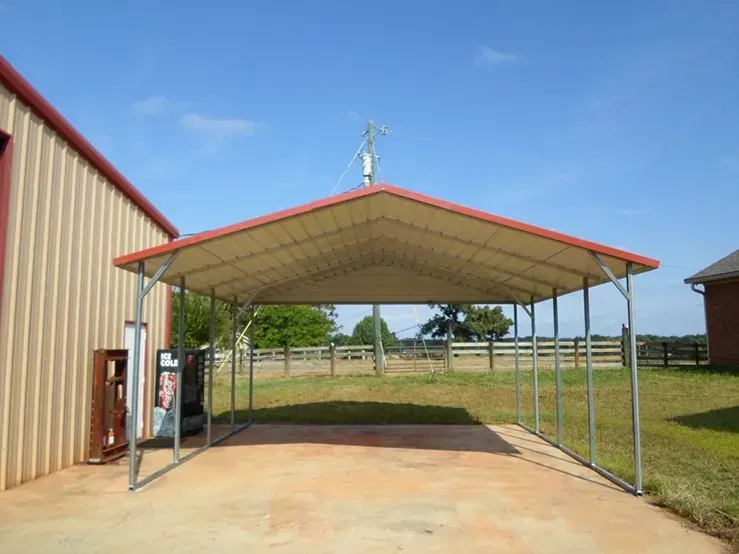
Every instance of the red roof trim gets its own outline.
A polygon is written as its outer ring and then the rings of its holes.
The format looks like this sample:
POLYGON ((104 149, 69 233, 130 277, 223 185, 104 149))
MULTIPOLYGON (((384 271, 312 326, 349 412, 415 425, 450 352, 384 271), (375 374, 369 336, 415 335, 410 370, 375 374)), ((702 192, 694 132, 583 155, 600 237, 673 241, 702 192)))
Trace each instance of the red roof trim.
POLYGON ((96 149, 37 91, 12 66, 4 57, 0 55, 0 80, 11 92, 15 94, 39 117, 48 123, 54 130, 77 150, 86 160, 158 225, 172 237, 179 237, 179 230, 158 210, 96 149))
POLYGON ((170 243, 157 246, 119 257, 114 260, 114 265, 118 266, 141 260, 197 243, 201 243, 286 218, 299 215, 365 196, 380 192, 380 187, 374 186, 353 191, 277 212, 183 238, 170 243))
POLYGON ((543 228, 456 204, 418 193, 387 185, 384 188, 400 196, 428 204, 457 213, 499 225, 547 238, 573 246, 595 251, 595 252, 653 268, 659 268, 658 260, 603 245, 543 228))
POLYGON ((208 241, 286 218, 303 214, 370 195, 386 192, 396 196, 416 201, 445 210, 539 236, 580 248, 592 250, 598 253, 653 268, 659 267, 659 261, 649 258, 520 222, 441 200, 386 184, 382 184, 372 187, 364 188, 252 219, 188 237, 163 245, 157 246, 116 258, 112 261, 117 267, 139 261, 188 246, 208 241))

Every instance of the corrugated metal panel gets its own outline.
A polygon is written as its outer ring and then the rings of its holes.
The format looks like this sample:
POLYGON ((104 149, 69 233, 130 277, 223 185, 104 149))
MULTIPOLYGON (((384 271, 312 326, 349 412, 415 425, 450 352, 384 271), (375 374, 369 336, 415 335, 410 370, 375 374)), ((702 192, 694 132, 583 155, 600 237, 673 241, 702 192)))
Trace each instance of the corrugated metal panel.
POLYGON ((455 282, 449 279, 449 275, 433 270, 425 270, 411 264, 392 265, 388 262, 375 262, 356 268, 348 268, 340 272, 315 279, 297 282, 294 286, 266 294, 263 303, 294 303, 307 296, 314 298, 330 298, 332 303, 405 303, 424 304, 437 297, 440 291, 457 302, 464 303, 480 303, 491 294, 484 289, 472 287, 466 283, 455 282), (407 286, 412 283, 412 290, 407 286))
POLYGON ((378 185, 175 241, 169 245, 127 255, 115 261, 119 266, 134 272, 139 261, 144 261, 146 275, 153 275, 176 248, 181 252, 162 280, 175 285, 183 275, 188 289, 208 295, 213 288, 217 297, 229 301, 264 303, 289 302, 293 303, 432 302, 442 303, 473 300, 482 303, 538 302, 552 297, 555 287, 560 295, 583 289, 583 277, 593 286, 610 281, 589 252, 596 252, 616 276, 625 277, 627 263, 633 263, 635 274, 656 268, 658 261, 460 206, 387 185, 378 185), (382 282, 376 280, 370 266, 382 266, 382 282), (343 277, 350 273, 354 276, 350 283, 343 277))
MULTIPOLYGON (((168 242, 168 235, 149 219, 131 200, 112 185, 14 96, 0 86, 0 128, 12 135, 14 143, 2 312, 0 319, 0 491, 85 459, 89 439, 90 377, 93 350, 99 348, 124 348, 124 322, 133 319, 135 276, 112 266, 111 259, 128 252, 168 242)), ((146 299, 144 317, 148 327, 147 371, 154 367, 155 350, 165 343, 167 286, 157 285, 146 299)), ((147 403, 153 400, 153 379, 148 379, 147 403)))

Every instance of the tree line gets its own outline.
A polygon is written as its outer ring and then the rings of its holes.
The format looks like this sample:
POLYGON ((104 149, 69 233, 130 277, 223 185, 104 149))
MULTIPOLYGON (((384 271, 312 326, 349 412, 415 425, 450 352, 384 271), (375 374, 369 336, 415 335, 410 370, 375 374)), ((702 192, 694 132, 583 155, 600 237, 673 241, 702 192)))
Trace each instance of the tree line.
MULTIPOLYGON (((255 348, 309 347, 324 346, 331 343, 341 346, 374 344, 374 322, 372 316, 365 317, 355 324, 351 334, 338 332, 336 307, 332 305, 307 306, 303 305, 271 305, 260 307, 255 318, 255 348)), ((418 326, 416 337, 430 337, 443 340, 448 337, 457 342, 474 342, 499 341, 508 335, 513 321, 505 316, 500 306, 480 306, 469 304, 429 304, 436 312, 424 323, 418 326)), ((185 324, 184 341, 187 348, 199 348, 209 344, 210 314, 210 298, 201 295, 185 292, 185 324)), ((251 312, 217 300, 215 310, 216 347, 225 349, 231 346, 232 320, 236 309, 237 331, 241 333, 251 318, 251 312)), ((637 335, 637 340, 653 342, 676 342, 700 344, 706 344, 705 335, 664 336, 649 334, 637 335)), ((171 345, 176 346, 178 341, 179 305, 179 290, 173 294, 172 326, 171 345)), ((393 347, 399 339, 381 319, 382 344, 386 347, 393 347)), ((592 334, 592 340, 620 340, 621 336, 592 334)), ((540 340, 553 340, 553 337, 539 336, 540 340)), ((521 341, 531 338, 522 336, 521 341)), ((574 339, 585 340, 581 336, 574 339)))
MULTIPOLYGON (((321 346, 332 343, 338 346, 374 344, 374 323, 372 315, 365 317, 355 324, 351 334, 338 333, 336 308, 332 305, 307 306, 303 305, 271 305, 260 307, 255 318, 254 340, 256 348, 306 347, 321 346)), ((438 311, 426 322, 418 327, 417 336, 430 336, 436 338, 451 336, 455 341, 479 341, 498 340, 507 334, 513 322, 503 314, 501 307, 478 306, 467 304, 453 304, 449 305, 429 304, 438 311)), ((185 292, 185 324, 184 341, 187 348, 199 348, 209 343, 210 329, 210 299, 201 295, 185 292)), ((217 348, 229 348, 231 344, 232 321, 236 310, 237 328, 242 332, 251 317, 251 312, 217 300, 215 306, 215 334, 217 348)), ((175 346, 178 342, 179 306, 180 291, 175 291, 173 300, 171 345, 175 346)), ((389 328, 385 320, 381 319, 381 337, 384 346, 391 347, 397 343, 398 338, 389 328)))

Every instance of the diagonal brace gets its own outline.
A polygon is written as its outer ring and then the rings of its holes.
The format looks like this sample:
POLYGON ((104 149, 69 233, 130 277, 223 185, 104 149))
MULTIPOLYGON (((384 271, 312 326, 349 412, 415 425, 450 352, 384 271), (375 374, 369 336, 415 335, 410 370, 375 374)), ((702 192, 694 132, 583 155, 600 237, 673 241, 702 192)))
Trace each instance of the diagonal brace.
POLYGON ((605 274, 617 288, 626 299, 629 300, 631 299, 631 295, 629 291, 622 285, 618 278, 596 252, 589 250, 589 254, 600 267, 605 274))
POLYGON ((245 310, 254 307, 253 304, 255 298, 259 293, 263 287, 259 287, 249 296, 247 301, 239 306, 237 303, 233 303, 233 305, 237 310, 237 314, 239 315, 245 310))
POLYGON ((142 298, 146 296, 150 291, 153 286, 156 285, 161 278, 167 270, 172 264, 178 256, 181 250, 175 250, 162 265, 152 277, 148 284, 139 292, 139 296, 142 298))
MULTIPOLYGON (((532 313, 528 306, 523 302, 519 299, 515 292, 505 285, 503 285, 508 291, 511 295, 515 301, 515 304, 519 305, 531 319, 532 313)), ((533 300, 532 304, 533 306, 533 300)), ((533 295, 532 298, 533 299, 533 295)))

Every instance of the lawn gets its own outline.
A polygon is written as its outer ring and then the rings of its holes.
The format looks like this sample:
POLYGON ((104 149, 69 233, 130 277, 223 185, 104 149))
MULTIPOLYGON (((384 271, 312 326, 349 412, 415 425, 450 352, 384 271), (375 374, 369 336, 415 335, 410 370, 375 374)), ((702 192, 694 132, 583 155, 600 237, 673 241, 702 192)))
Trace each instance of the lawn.
MULTIPOLYGON (((739 545, 739 376, 700 371, 641 369, 640 374, 640 397, 645 491, 651 500, 674 511, 700 525, 708 531, 739 545)), ((512 372, 476 373, 460 372, 383 377, 324 377, 256 380, 254 421, 261 422, 338 423, 515 423, 515 378, 512 372)), ((596 393, 597 463, 628 481, 633 482, 630 379, 628 370, 608 369, 594 371, 596 393)), ((563 373, 564 443, 584 456, 588 455, 587 403, 584 370, 569 370, 563 373)), ((540 373, 540 423, 542 432, 556 438, 555 388, 553 371, 540 373)), ((229 420, 230 379, 219 378, 214 389, 216 420, 229 420)), ((533 426, 533 400, 530 371, 521 371, 523 421, 533 426)), ((248 398, 248 380, 238 377, 237 382, 237 420, 245 421, 248 398)))

